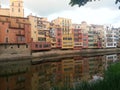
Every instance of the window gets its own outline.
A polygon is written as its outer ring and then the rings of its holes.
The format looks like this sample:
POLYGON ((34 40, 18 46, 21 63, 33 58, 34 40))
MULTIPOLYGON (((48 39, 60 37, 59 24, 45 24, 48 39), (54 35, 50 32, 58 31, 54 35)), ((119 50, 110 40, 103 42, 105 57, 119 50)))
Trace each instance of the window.
POLYGON ((18 48, 20 48, 20 45, 18 45, 18 48))
POLYGON ((42 48, 42 45, 40 43, 39 48, 42 48))
POLYGON ((20 3, 18 5, 20 8, 20 3))
POLYGON ((38 44, 35 44, 35 47, 38 48, 38 44))
POLYGON ((46 38, 44 38, 38 37, 38 41, 46 41, 46 38))
POLYGON ((47 48, 51 46, 48 44, 44 44, 44 48, 47 48))
POLYGON ((14 8, 12 8, 12 12, 14 12, 14 8))
POLYGON ((28 45, 26 45, 26 48, 28 48, 28 45))
POLYGON ((6 37, 5 40, 6 43, 8 43, 8 37, 6 37))
POLYGON ((18 36, 17 40, 18 42, 25 41, 25 37, 23 36, 18 36))
POLYGON ((9 33, 9 30, 7 28, 6 32, 9 33))
POLYGON ((14 2, 12 2, 12 6, 14 6, 14 2))
POLYGON ((20 8, 19 7, 18 12, 20 12, 20 8))

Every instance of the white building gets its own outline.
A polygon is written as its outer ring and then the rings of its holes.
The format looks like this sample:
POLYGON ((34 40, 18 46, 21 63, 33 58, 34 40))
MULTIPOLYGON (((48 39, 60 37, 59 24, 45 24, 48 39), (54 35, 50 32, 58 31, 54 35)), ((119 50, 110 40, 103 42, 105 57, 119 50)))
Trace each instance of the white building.
POLYGON ((117 47, 118 39, 118 33, 117 29, 109 27, 105 27, 104 34, 104 45, 105 43, 104 48, 116 48, 117 47))
POLYGON ((106 56, 105 68, 106 70, 108 66, 114 62, 116 62, 118 59, 117 54, 114 54, 110 55, 106 55, 105 58, 106 56))

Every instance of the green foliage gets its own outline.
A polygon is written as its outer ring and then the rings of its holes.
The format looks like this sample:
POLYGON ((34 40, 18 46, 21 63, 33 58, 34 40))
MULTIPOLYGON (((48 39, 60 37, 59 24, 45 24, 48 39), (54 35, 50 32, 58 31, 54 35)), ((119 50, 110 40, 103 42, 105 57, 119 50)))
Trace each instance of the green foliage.
POLYGON ((70 0, 72 1, 68 4, 72 5, 70 6, 79 5, 79 7, 84 5, 90 0, 70 0))
MULTIPOLYGON (((112 65, 107 69, 109 70, 105 71, 104 78, 103 80, 98 80, 94 82, 88 83, 90 82, 85 82, 85 81, 78 84, 76 84, 74 89, 67 89, 69 88, 66 89, 65 87, 61 89, 64 90, 120 90, 120 63, 117 63, 112 65)), ((54 90, 60 90, 58 88, 54 90)))
POLYGON ((79 89, 75 89, 78 90, 120 90, 120 63, 116 63, 116 64, 111 65, 105 73, 104 75, 104 79, 102 80, 98 80, 98 81, 94 83, 90 83, 86 82, 84 83, 83 81, 83 83, 76 86, 76 87, 79 86, 79 89))
MULTIPOLYGON (((98 1, 101 1, 99 0, 71 0, 69 4, 72 6, 77 5, 80 7, 81 6, 85 6, 83 5, 87 4, 87 2, 98 1)), ((115 4, 120 3, 120 0, 116 0, 115 3, 115 4)), ((108 0, 108 4, 109 2, 109 0, 108 0)), ((113 1, 114 1, 115 0, 113 0, 113 1)), ((119 8, 120 8, 120 7, 119 6, 119 8)))

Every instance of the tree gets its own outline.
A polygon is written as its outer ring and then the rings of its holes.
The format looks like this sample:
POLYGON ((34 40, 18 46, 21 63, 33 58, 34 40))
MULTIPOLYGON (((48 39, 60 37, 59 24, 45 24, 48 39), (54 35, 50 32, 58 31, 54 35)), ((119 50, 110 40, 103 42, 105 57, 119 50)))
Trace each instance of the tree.
MULTIPOLYGON (((98 1, 96 0, 71 0, 69 4, 72 6, 77 5, 80 7, 81 6, 85 6, 83 5, 87 4, 87 2, 98 1)), ((115 3, 116 4, 120 3, 120 0, 116 0, 115 3)), ((119 8, 120 10, 120 5, 119 8)), ((101 0, 97 0, 99 1, 101 0)))

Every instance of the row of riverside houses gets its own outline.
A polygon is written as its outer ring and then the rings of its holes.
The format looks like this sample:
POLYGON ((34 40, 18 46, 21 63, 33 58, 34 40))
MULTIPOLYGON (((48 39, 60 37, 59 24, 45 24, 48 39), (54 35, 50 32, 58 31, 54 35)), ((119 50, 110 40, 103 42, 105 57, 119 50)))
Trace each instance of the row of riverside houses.
POLYGON ((111 27, 109 25, 109 27, 102 25, 95 25, 93 24, 89 25, 85 22, 81 22, 81 24, 72 24, 72 20, 70 19, 59 17, 57 19, 53 20, 50 23, 45 17, 41 17, 33 16, 32 14, 30 15, 26 18, 24 17, 24 13, 23 0, 10 0, 10 8, 1 8, 1 4, 0 7, 0 54, 4 53, 16 54, 25 54, 31 51, 38 51, 56 49, 76 49, 78 50, 86 48, 86 49, 89 48, 115 48, 120 46, 119 39, 119 33, 120 29, 111 27))

